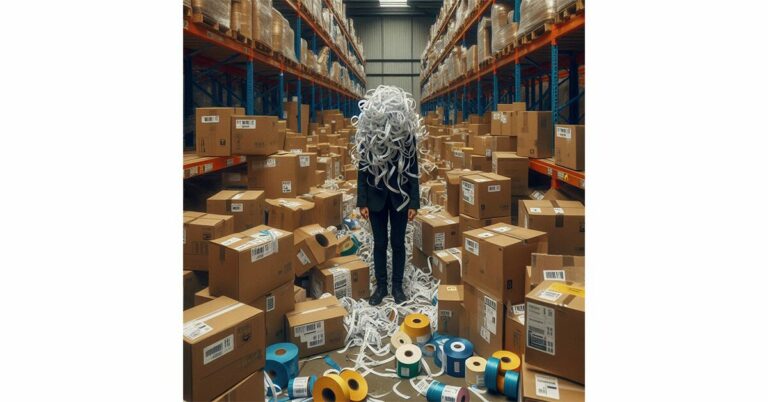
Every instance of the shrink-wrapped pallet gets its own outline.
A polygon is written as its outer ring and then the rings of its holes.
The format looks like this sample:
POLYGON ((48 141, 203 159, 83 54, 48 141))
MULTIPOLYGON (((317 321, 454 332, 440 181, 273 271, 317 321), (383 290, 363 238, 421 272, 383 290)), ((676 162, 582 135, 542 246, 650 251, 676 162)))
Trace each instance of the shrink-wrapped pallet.
POLYGON ((553 21, 556 13, 555 10, 556 0, 522 0, 520 8, 520 22, 517 36, 519 37, 526 34, 536 28, 549 21, 553 21))
POLYGON ((511 7, 502 3, 493 3, 491 14, 492 46, 492 53, 494 55, 509 45, 513 43, 517 30, 517 23, 513 22, 513 17, 514 13, 511 7))
POLYGON ((192 0, 191 4, 193 12, 197 14, 201 14, 206 17, 211 21, 216 23, 225 28, 229 28, 231 15, 231 5, 229 0, 192 0))
POLYGON ((273 47, 272 38, 272 20, 272 0, 252 0, 252 38, 272 48, 273 47))
POLYGON ((251 39, 252 37, 252 4, 251 0, 232 0, 231 5, 231 14, 230 29, 237 32, 246 38, 251 39))
POLYGON ((483 17, 478 26, 477 41, 477 51, 478 63, 481 63, 492 56, 491 51, 491 41, 490 34, 491 22, 489 18, 483 17))

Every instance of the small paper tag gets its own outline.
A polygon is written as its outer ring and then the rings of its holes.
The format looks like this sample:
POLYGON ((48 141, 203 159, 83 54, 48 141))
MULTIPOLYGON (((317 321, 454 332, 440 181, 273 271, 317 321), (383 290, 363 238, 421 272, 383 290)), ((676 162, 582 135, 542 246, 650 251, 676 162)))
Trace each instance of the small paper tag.
POLYGON ((557 292, 549 290, 545 290, 541 292, 540 292, 538 296, 539 298, 551 301, 555 301, 559 299, 562 295, 562 293, 557 292))
POLYGON ((243 203, 232 203, 231 206, 231 212, 243 212, 243 203))
POLYGON ((277 166, 276 165, 276 159, 272 158, 268 158, 265 162, 265 166, 269 168, 277 166))
POLYGON ((255 129, 256 127, 256 120, 254 119, 236 119, 235 122, 236 129, 255 129))
POLYGON ((488 192, 500 192, 501 188, 501 186, 499 185, 489 185, 488 188, 488 192))
POLYGON ((541 213, 541 208, 535 207, 531 207, 530 209, 529 207, 529 212, 532 213, 541 213))
POLYGON ((215 115, 211 116, 202 116, 201 118, 201 122, 205 124, 219 123, 220 120, 218 115, 215 115))
POLYGON ((535 374, 535 383, 536 395, 542 397, 553 399, 559 399, 559 388, 558 379, 555 377, 547 376, 545 375, 535 374))

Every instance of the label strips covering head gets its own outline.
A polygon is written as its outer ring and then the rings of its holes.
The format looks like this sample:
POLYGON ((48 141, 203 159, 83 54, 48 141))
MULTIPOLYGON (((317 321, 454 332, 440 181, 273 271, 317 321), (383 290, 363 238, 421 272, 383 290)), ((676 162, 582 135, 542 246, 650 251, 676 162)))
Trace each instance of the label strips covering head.
POLYGON ((396 210, 401 210, 408 204, 410 197, 402 187, 408 181, 409 177, 418 178, 418 166, 411 167, 417 163, 418 142, 425 134, 425 129, 420 115, 416 112, 415 101, 411 94, 395 86, 380 85, 376 89, 367 91, 365 99, 359 101, 360 115, 352 117, 352 125, 356 127, 355 147, 352 153, 353 162, 359 162, 359 170, 368 172, 373 179, 373 183, 367 183, 378 188, 381 182, 391 191, 402 195, 404 201, 396 210), (389 183, 392 177, 396 178, 394 187, 389 183))

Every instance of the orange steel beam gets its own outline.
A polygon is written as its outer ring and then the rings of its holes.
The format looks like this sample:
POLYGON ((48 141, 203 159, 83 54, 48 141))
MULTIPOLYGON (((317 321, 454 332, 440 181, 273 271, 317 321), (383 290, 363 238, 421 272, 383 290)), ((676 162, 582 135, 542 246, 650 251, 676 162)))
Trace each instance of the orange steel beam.
POLYGON ((567 183, 581 189, 585 189, 585 172, 575 171, 555 164, 553 160, 549 159, 529 159, 529 165, 530 169, 549 176, 553 179, 553 183, 556 183, 555 179, 559 181, 567 183))
POLYGON ((366 61, 357 47, 346 27, 342 22, 342 20, 329 0, 324 0, 324 2, 333 15, 341 29, 348 42, 352 47, 362 65, 366 61))
POLYGON ((184 162, 183 168, 184 174, 184 179, 197 176, 203 174, 224 169, 228 167, 238 165, 246 162, 246 156, 231 156, 229 157, 201 157, 184 162))

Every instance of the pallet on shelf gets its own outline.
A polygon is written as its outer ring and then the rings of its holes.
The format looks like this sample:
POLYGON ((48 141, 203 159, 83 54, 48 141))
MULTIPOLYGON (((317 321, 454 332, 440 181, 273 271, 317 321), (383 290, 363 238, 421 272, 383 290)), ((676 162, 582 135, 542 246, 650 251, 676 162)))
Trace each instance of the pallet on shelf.
POLYGON ((585 8, 584 0, 576 0, 576 1, 568 5, 562 9, 557 12, 556 18, 556 22, 559 23, 570 20, 572 18, 585 8))
POLYGON ((192 18, 192 22, 210 27, 211 29, 221 33, 225 35, 229 36, 231 31, 229 27, 219 23, 215 19, 204 14, 193 10, 192 18))
POLYGON ((230 34, 231 38, 237 41, 246 45, 250 48, 254 47, 253 46, 253 39, 244 35, 238 30, 236 30, 232 29, 231 31, 230 29, 230 34))
POLYGON ((185 4, 183 6, 183 17, 186 18, 190 17, 192 15, 192 11, 191 7, 185 4))
POLYGON ((268 45, 257 39, 252 39, 253 46, 252 47, 258 52, 268 56, 272 56, 272 50, 271 46, 268 45))
POLYGON ((542 36, 551 31, 554 24, 554 19, 550 19, 544 21, 539 25, 530 30, 522 35, 518 35, 517 40, 517 44, 527 44, 532 42, 542 36))

